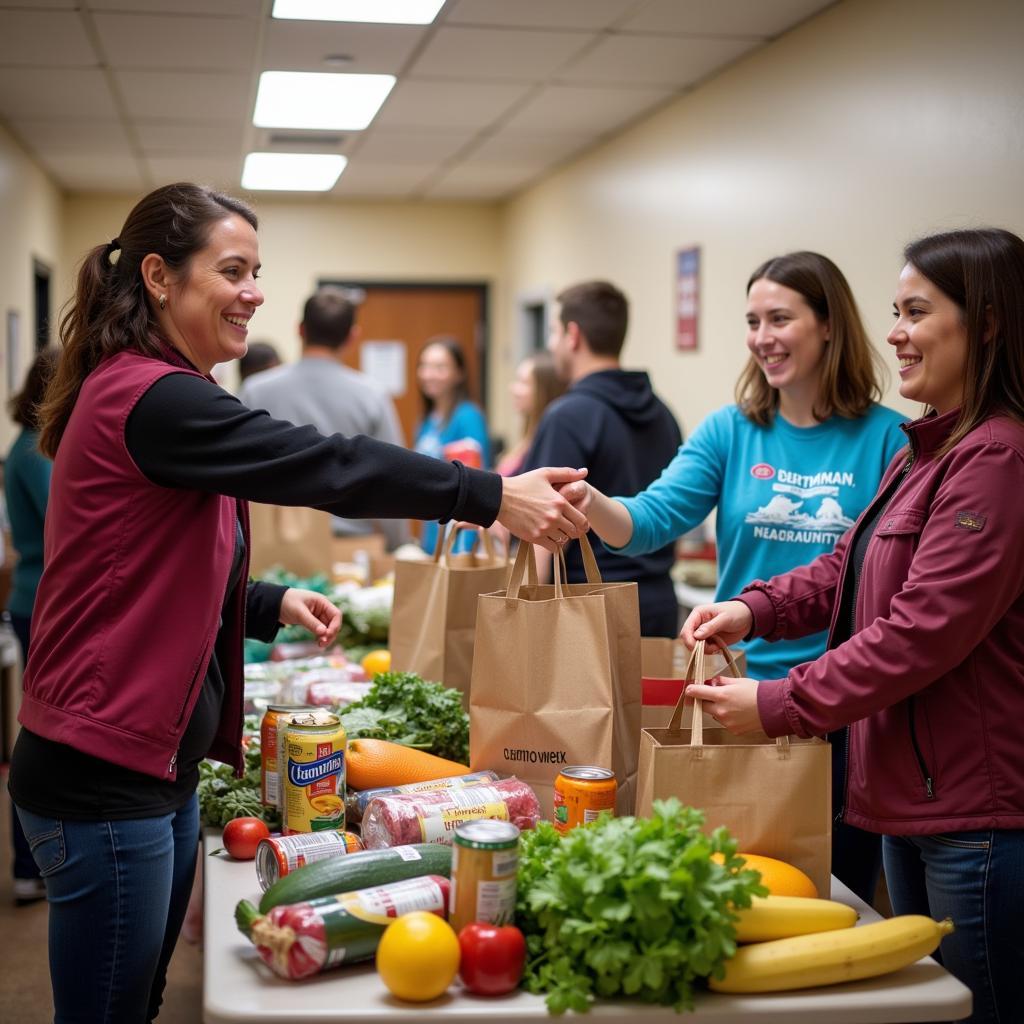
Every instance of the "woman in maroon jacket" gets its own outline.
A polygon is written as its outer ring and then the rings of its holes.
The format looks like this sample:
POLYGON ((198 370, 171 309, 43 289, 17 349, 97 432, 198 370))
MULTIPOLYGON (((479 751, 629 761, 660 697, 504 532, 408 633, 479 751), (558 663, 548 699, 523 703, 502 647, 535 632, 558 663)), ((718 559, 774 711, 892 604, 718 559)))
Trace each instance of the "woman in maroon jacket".
POLYGON ((730 643, 747 636, 796 637, 831 625, 829 648, 817 661, 794 668, 785 679, 724 681, 694 689, 724 726, 736 734, 762 729, 769 735, 817 735, 850 724, 850 745, 845 820, 883 834, 885 872, 894 911, 952 918, 957 930, 941 942, 941 960, 974 994, 973 1022, 1024 1022, 1024 943, 1019 938, 1024 869, 1024 556, 1024 240, 1004 230, 950 231, 908 245, 894 303, 896 321, 888 337, 900 365, 900 395, 929 407, 926 416, 906 426, 910 446, 891 465, 874 500, 834 551, 804 567, 746 588, 736 600, 696 607, 682 629, 685 643, 704 638, 730 643))

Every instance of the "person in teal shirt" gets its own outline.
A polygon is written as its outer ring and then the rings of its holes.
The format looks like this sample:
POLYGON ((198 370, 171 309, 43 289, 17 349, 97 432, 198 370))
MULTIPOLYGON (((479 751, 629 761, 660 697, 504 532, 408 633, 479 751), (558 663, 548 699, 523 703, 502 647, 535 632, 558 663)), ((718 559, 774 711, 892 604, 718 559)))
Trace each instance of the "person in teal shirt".
MULTIPOLYGON (((472 468, 488 469, 492 461, 486 422, 483 412, 469 397, 465 354, 457 339, 446 336, 439 336, 430 340, 421 352, 417 368, 417 377, 424 406, 425 414, 414 441, 415 451, 437 458, 460 461, 472 468)), ((438 523, 428 522, 423 525, 421 544, 425 551, 433 552, 437 538, 438 523)), ((455 550, 466 550, 474 539, 468 534, 456 542, 455 550)))
MULTIPOLYGON (((22 390, 11 399, 9 409, 13 419, 21 428, 7 455, 4 465, 4 490, 13 546, 18 556, 6 609, 21 648, 22 664, 26 664, 30 637, 30 626, 36 592, 43 569, 43 528, 49 494, 52 462, 38 451, 38 407, 44 396, 46 386, 56 366, 58 351, 50 348, 40 351, 29 370, 22 390)), ((12 803, 13 884, 16 903, 26 903, 45 897, 45 888, 17 814, 12 803)))
MULTIPOLYGON (((584 481, 570 485, 562 492, 589 516, 591 526, 610 550, 627 556, 654 550, 700 524, 715 509, 719 573, 717 599, 732 597, 752 578, 766 579, 808 562, 831 549, 872 499, 886 467, 907 441, 900 428, 906 417, 880 405, 880 360, 870 344, 846 278, 831 260, 814 252, 797 252, 771 259, 756 269, 747 283, 747 345, 750 356, 736 386, 736 404, 720 409, 701 423, 655 482, 637 496, 607 498, 584 481)), ((833 873, 869 902, 873 898, 882 863, 878 837, 841 824, 833 837, 833 873)), ((794 665, 817 658, 826 648, 825 632, 797 640, 769 644, 760 638, 745 644, 748 672, 752 678, 780 678, 794 665)), ((832 734, 834 812, 841 809, 844 789, 846 732, 832 734)))

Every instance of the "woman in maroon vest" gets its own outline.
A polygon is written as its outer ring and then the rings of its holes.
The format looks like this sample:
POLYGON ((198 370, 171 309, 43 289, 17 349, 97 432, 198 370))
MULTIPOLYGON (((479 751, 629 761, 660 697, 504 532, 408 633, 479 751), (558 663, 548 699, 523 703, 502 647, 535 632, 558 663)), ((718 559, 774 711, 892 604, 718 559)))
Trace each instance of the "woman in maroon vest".
POLYGON ((61 325, 63 355, 41 411, 41 450, 55 460, 45 533, 45 566, 33 615, 33 639, 9 787, 50 899, 50 960, 57 1020, 152 1020, 159 1008, 166 970, 187 904, 199 837, 196 791, 199 763, 206 755, 241 767, 242 635, 270 640, 281 623, 303 624, 326 646, 337 634, 341 613, 321 595, 248 581, 248 501, 322 508, 342 517, 460 519, 488 526, 497 518, 514 533, 553 548, 587 523, 552 486, 582 477, 580 470, 543 470, 510 481, 365 438, 326 437, 247 408, 212 381, 211 367, 246 353, 247 324, 262 302, 255 214, 237 200, 191 184, 159 188, 134 207, 117 238, 90 251, 80 269, 75 298, 61 325))

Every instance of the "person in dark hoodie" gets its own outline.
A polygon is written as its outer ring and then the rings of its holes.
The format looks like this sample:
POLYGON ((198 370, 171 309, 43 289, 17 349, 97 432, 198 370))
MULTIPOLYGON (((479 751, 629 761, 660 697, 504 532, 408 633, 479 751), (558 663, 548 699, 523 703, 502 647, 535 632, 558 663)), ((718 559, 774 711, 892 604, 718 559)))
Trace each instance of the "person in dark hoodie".
MULTIPOLYGON (((590 281, 570 286, 557 296, 558 307, 552 319, 548 345, 560 376, 570 384, 569 391, 546 409, 523 465, 523 471, 551 464, 588 467, 588 480, 601 492, 635 494, 652 483, 675 454, 683 439, 671 410, 654 394, 647 372, 622 370, 619 360, 628 324, 628 302, 622 291, 606 281, 590 281)), ((678 606, 669 572, 674 560, 674 537, 654 550, 628 557, 612 556, 592 533, 590 539, 604 580, 638 582, 642 635, 674 637, 678 634, 678 606)), ((586 579, 579 547, 573 544, 566 552, 568 582, 581 582, 586 579)))

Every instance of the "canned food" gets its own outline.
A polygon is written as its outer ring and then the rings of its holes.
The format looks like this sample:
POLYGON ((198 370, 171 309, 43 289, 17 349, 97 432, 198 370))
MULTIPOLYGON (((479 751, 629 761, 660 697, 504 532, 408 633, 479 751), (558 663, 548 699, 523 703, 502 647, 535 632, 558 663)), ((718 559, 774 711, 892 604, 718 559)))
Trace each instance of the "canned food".
POLYGON ((256 874, 261 887, 264 892, 280 878, 305 865, 363 850, 363 843, 355 833, 339 831, 327 831, 266 838, 260 841, 257 847, 255 859, 256 874))
POLYGON ((453 837, 449 921, 456 933, 466 924, 478 921, 501 925, 513 920, 516 898, 516 877, 518 862, 519 827, 509 822, 494 820, 480 820, 463 824, 456 829, 453 837))
POLYGON ((321 710, 290 714, 285 730, 285 759, 281 762, 284 806, 284 821, 282 830, 285 835, 332 830, 343 830, 345 826, 345 765, 346 733, 338 716, 321 710))
POLYGON ((261 804, 282 808, 280 771, 282 743, 279 743, 279 735, 281 719, 288 714, 309 709, 308 705, 294 704, 271 704, 267 708, 261 721, 260 731, 261 775, 261 804))
POLYGON ((595 821, 600 813, 606 810, 614 813, 616 800, 617 784, 614 771, 594 766, 570 766, 563 769, 557 777, 554 786, 554 808, 553 823, 557 831, 564 834, 578 825, 595 821))

